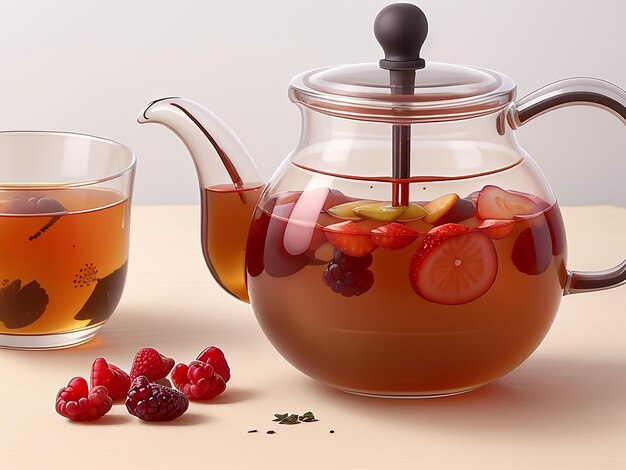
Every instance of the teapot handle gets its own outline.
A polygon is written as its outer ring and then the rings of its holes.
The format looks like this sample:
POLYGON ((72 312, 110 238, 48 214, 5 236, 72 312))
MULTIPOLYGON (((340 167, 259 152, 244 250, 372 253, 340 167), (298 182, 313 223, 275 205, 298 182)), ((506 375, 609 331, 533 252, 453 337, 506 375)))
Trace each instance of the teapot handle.
MULTIPOLYGON (((626 91, 606 81, 592 78, 572 78, 559 81, 539 89, 514 103, 507 109, 506 116, 507 120, 512 129, 516 129, 533 119, 551 110, 574 105, 588 105, 602 108, 614 114, 626 125, 626 91)), ((567 271, 567 278, 563 295, 609 289, 626 283, 626 259, 618 265, 607 270, 590 272, 576 271, 567 271)))

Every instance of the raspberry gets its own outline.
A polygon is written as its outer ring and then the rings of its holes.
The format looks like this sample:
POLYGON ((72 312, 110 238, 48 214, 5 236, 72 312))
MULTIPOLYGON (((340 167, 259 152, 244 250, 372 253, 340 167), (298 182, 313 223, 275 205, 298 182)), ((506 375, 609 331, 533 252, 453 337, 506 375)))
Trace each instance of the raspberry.
POLYGON ((168 374, 173 367, 175 363, 173 359, 162 355, 156 350, 152 348, 141 348, 136 354, 131 368, 130 379, 133 380, 140 376, 144 376, 151 381, 154 381, 164 377, 168 374))
POLYGON ((215 373, 219 375, 223 378, 224 382, 228 382, 231 376, 229 367, 226 360, 223 352, 218 348, 214 346, 211 346, 202 351, 196 359, 211 365, 215 371, 215 373))
POLYGON ((90 378, 92 388, 100 385, 105 386, 110 397, 115 400, 120 398, 125 397, 130 387, 130 379, 129 375, 118 367, 109 363, 103 358, 99 357, 92 363, 90 378))
POLYGON ((192 361, 188 366, 184 364, 179 364, 173 369, 172 376, 172 380, 176 388, 182 392, 190 399, 203 400, 209 400, 219 395, 225 390, 226 386, 224 379, 218 374, 211 365, 201 361, 192 361))
POLYGON ((368 268, 372 263, 373 259, 371 254, 361 257, 355 257, 345 254, 335 249, 333 259, 328 265, 323 274, 323 279, 326 285, 331 288, 334 292, 342 295, 348 297, 361 295, 366 292, 372 287, 374 280, 374 275, 368 268))
POLYGON ((181 416, 188 408, 189 402, 186 396, 177 390, 155 383, 151 383, 147 377, 143 376, 138 376, 133 382, 127 396, 125 404, 130 414, 135 416, 144 421, 171 421, 181 416))
POLYGON ((80 377, 75 377, 69 382, 67 387, 60 389, 57 395, 55 409, 61 415, 73 421, 86 421, 98 419, 107 413, 112 407, 112 399, 108 395, 107 389, 103 386, 99 386, 93 387, 89 392, 87 383, 85 379, 80 377))

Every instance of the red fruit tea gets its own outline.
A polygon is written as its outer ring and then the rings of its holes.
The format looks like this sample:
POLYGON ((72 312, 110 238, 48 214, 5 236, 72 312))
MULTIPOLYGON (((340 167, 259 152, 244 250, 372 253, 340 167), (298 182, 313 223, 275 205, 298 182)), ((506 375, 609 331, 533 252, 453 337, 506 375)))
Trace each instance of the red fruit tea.
MULTIPOLYGON (((323 241, 324 227, 343 222, 322 210, 313 231, 310 248, 301 253, 289 253, 285 248, 285 232, 293 209, 281 203, 280 196, 265 201, 256 211, 252 223, 246 261, 250 296, 255 314, 266 336, 286 359, 307 375, 338 388, 359 393, 382 395, 440 395, 469 390, 490 382, 515 368, 533 352, 550 328, 562 297, 566 276, 563 222, 557 204, 546 205, 533 214, 513 218, 506 230, 493 231, 493 223, 487 224, 498 237, 488 238, 496 253, 493 283, 485 283, 485 290, 470 301, 460 295, 461 303, 438 303, 423 298, 411 283, 411 261, 433 226, 421 220, 400 222, 419 233, 412 243, 398 249, 377 249, 368 253, 373 259, 370 266, 359 266, 358 259, 350 256, 344 245, 353 242, 347 238, 338 243, 331 235, 327 240, 343 250, 333 259, 315 254, 329 251, 320 249, 319 240, 323 241), (364 293, 340 283, 357 282, 366 269, 374 275, 372 285, 364 293)), ((476 217, 458 223, 470 227, 472 236, 483 244, 490 232, 478 237, 476 217)), ((460 264, 464 260, 448 256, 440 257, 460 264)), ((462 246, 467 250, 467 244, 455 243, 449 247, 462 246)), ((440 290, 460 288, 442 285, 440 290)), ((292 197, 291 205, 297 204, 297 197, 292 197)), ((473 262, 480 271, 480 262, 473 262)))

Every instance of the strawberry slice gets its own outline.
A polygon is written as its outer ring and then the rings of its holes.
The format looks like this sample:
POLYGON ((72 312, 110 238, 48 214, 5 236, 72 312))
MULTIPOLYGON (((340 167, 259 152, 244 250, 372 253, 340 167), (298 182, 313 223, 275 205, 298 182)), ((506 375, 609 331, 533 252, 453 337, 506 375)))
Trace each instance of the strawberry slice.
POLYGON ((467 303, 477 299, 487 292, 495 280, 498 268, 497 256, 493 243, 488 236, 473 228, 456 224, 446 224, 431 229, 412 258, 409 271, 410 283, 417 294, 430 301, 448 305, 457 305, 467 303))
POLYGON ((523 216, 537 214, 542 211, 541 207, 529 198, 522 195, 507 191, 495 186, 488 185, 483 188, 478 196, 477 205, 478 216, 482 219, 499 219, 510 220, 517 216, 523 216))
POLYGON ((413 229, 401 223, 394 222, 371 230, 373 242, 380 247, 389 250, 398 250, 407 247, 415 241, 419 235, 419 233, 413 229))
POLYGON ((324 227, 324 231, 329 242, 338 250, 347 255, 355 257, 360 257, 365 256, 374 251, 378 246, 372 239, 370 232, 371 229, 381 225, 378 223, 366 221, 358 223, 347 221, 324 227))
POLYGON ((488 219, 483 221, 478 227, 479 230, 486 234, 489 238, 498 240, 506 238, 515 228, 515 220, 510 220, 488 219))

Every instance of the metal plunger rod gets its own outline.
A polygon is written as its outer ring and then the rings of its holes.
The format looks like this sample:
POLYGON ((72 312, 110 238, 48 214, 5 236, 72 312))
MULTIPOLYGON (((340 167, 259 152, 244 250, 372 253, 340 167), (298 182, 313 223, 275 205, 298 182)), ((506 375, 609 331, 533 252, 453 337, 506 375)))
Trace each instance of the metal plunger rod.
MULTIPOLYGON (((380 60, 379 64, 381 68, 389 70, 391 91, 391 95, 414 95, 415 87, 416 70, 425 68, 425 61, 420 56, 420 49, 427 35, 428 27, 427 19, 422 11, 414 5, 406 3, 398 3, 387 6, 378 14, 374 23, 374 32, 385 53, 385 58, 380 60)), ((402 205, 408 205, 409 197, 409 186, 408 179, 411 175, 410 163, 411 159, 411 126, 402 124, 392 124, 392 175, 395 181, 392 186, 392 202, 393 206, 402 205)))
MULTIPOLYGON (((392 125, 392 175, 395 180, 410 178, 411 173, 411 125, 392 125)), ((414 93, 415 70, 399 71, 392 70, 390 73, 390 81, 392 94, 400 94, 405 95, 414 93)), ((394 182, 392 189, 392 206, 407 206, 409 201, 409 184, 405 182, 394 182)))

